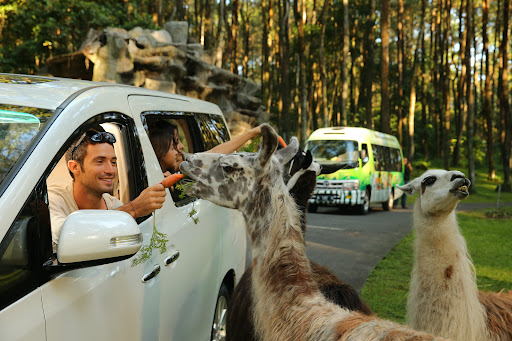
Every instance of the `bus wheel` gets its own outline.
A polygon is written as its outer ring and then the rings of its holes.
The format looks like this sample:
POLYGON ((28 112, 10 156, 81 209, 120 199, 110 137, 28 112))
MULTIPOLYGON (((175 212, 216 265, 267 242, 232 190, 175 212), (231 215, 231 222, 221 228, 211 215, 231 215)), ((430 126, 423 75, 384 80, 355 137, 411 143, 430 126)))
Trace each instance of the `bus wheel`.
POLYGON ((393 208, 394 200, 393 191, 391 191, 388 199, 387 202, 383 202, 382 205, 383 210, 387 211, 391 211, 393 208))
POLYGON ((363 204, 357 206, 357 210, 359 214, 364 215, 365 215, 369 212, 370 206, 370 193, 367 189, 365 192, 364 200, 363 204))
POLYGON ((316 213, 318 208, 318 205, 316 204, 309 204, 308 207, 307 211, 310 213, 316 213))

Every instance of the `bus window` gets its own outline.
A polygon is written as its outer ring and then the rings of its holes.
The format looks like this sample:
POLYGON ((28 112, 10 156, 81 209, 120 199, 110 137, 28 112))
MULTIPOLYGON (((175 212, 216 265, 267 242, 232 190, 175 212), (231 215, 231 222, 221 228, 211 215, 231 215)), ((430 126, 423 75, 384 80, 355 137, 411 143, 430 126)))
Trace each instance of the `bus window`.
POLYGON ((368 164, 369 159, 368 148, 367 144, 362 144, 361 150, 362 166, 364 166, 367 162, 368 164))

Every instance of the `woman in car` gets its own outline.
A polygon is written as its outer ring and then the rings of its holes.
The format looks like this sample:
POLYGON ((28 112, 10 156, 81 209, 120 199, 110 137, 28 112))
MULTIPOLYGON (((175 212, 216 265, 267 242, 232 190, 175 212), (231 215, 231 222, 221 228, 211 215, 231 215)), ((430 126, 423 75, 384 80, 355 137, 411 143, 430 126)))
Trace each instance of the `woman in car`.
MULTIPOLYGON (((157 157, 162 170, 166 176, 179 171, 179 165, 183 160, 183 151, 184 145, 180 142, 177 126, 166 120, 160 120, 151 124, 148 128, 150 141, 157 157)), ((243 145, 249 140, 258 136, 261 134, 261 126, 257 126, 230 140, 214 147, 206 152, 215 153, 227 154, 235 151, 243 145)))

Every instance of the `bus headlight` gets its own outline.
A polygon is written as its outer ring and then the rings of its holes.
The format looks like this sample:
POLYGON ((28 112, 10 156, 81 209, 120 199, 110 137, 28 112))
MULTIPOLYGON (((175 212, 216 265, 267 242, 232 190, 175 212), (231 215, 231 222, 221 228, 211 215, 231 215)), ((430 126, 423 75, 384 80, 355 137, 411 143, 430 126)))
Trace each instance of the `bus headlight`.
POLYGON ((343 184, 343 189, 346 190, 350 191, 355 190, 359 190, 360 183, 359 180, 355 180, 351 181, 345 181, 343 184))

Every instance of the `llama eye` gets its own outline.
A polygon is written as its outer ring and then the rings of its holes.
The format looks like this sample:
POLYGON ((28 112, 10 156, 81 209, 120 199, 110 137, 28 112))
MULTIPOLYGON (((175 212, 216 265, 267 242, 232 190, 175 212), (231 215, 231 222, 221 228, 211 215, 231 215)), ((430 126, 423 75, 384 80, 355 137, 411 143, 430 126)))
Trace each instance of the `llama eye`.
POLYGON ((422 182, 424 185, 429 186, 433 185, 436 181, 438 179, 434 176, 430 176, 430 177, 425 178, 422 182))

